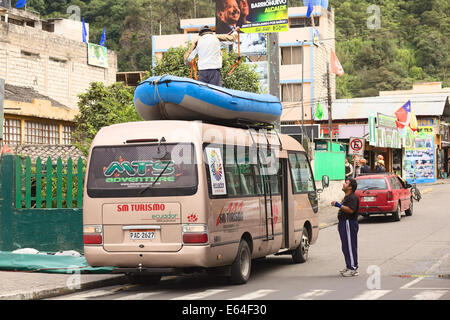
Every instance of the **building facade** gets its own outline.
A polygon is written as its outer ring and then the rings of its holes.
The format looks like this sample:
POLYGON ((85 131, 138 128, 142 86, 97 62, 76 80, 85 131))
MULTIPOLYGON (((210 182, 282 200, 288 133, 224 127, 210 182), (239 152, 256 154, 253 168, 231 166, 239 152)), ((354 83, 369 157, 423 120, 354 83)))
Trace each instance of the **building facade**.
MULTIPOLYGON (((57 19, 41 20, 38 14, 12 8, 0 7, 0 78, 4 82, 2 95, 4 100, 2 113, 3 131, 3 143, 11 147, 21 144, 33 144, 64 145, 72 143, 70 134, 74 128, 74 118, 78 111, 78 95, 87 91, 91 82, 98 81, 107 85, 116 82, 117 64, 117 56, 114 51, 108 50, 108 66, 103 68, 88 63, 88 51, 87 44, 83 42, 81 22, 68 19, 57 19)), ((89 24, 85 27, 89 31, 89 24)))

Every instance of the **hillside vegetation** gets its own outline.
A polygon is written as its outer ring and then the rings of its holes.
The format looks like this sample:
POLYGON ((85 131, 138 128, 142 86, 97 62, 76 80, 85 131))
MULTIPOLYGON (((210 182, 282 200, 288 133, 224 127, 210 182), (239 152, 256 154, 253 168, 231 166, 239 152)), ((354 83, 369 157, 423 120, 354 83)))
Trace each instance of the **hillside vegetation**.
MULTIPOLYGON (((335 7, 336 43, 336 52, 345 71, 345 76, 337 78, 337 98, 345 98, 377 95, 380 90, 410 89, 413 82, 428 81, 442 81, 444 86, 450 86, 449 73, 450 1, 446 0, 329 0, 330 6, 335 7), (375 11, 368 11, 369 6, 377 5, 380 13, 380 28, 368 28, 368 22, 373 25, 375 11)), ((215 0, 62 0, 58 1, 28 0, 28 7, 40 13, 42 17, 69 17, 73 12, 66 13, 70 5, 79 6, 81 14, 90 25, 90 41, 98 44, 104 27, 106 27, 106 46, 118 53, 120 71, 149 70, 152 62, 152 35, 180 33, 179 19, 197 18, 214 16, 215 0)), ((288 6, 299 6, 304 2, 291 0, 288 6)))

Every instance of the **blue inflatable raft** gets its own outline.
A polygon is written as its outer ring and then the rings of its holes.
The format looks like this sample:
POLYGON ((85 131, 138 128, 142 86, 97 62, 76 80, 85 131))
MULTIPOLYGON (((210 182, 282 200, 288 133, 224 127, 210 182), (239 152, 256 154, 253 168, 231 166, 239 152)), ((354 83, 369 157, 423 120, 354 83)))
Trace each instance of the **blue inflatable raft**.
POLYGON ((208 84, 188 78, 184 78, 173 76, 158 76, 146 79, 136 87, 134 98, 134 104, 137 112, 146 120, 218 120, 222 119, 229 120, 240 119, 255 122, 273 123, 281 118, 282 106, 277 97, 267 94, 258 94, 242 91, 228 89, 208 84))

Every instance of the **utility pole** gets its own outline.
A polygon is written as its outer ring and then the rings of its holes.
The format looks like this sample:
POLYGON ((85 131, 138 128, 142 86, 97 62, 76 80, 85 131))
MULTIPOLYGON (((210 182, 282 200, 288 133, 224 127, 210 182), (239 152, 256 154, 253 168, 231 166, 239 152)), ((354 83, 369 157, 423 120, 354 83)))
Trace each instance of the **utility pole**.
MULTIPOLYGON (((304 119, 304 41, 302 41, 301 51, 302 57, 302 74, 301 93, 301 99, 302 121, 301 125, 302 141, 302 145, 303 143, 303 139, 305 138, 304 119)), ((291 56, 292 58, 292 53, 291 56)))
MULTIPOLYGON (((268 71, 269 89, 269 93, 277 97, 281 100, 280 97, 280 92, 279 85, 280 87, 279 64, 279 36, 277 32, 271 32, 267 33, 268 51, 268 71)), ((276 125, 277 130, 281 131, 281 122, 276 125)))
MULTIPOLYGON (((328 124, 329 130, 330 144, 331 146, 332 138, 332 104, 331 85, 331 78, 329 62, 328 60, 327 62, 327 84, 328 108, 328 124)), ((328 59, 328 57, 327 56, 327 61, 328 59)))

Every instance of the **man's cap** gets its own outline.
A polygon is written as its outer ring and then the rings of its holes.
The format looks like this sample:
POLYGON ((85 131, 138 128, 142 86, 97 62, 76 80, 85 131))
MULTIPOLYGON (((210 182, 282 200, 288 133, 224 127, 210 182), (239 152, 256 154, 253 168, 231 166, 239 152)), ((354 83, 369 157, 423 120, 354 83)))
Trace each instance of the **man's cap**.
POLYGON ((206 26, 202 26, 199 31, 199 35, 201 35, 206 32, 212 32, 212 31, 209 26, 205 25, 206 26))

